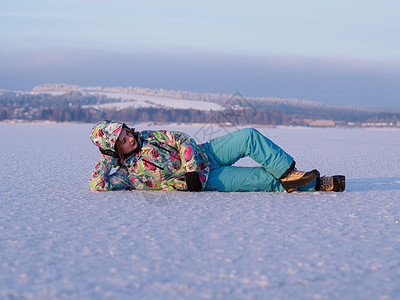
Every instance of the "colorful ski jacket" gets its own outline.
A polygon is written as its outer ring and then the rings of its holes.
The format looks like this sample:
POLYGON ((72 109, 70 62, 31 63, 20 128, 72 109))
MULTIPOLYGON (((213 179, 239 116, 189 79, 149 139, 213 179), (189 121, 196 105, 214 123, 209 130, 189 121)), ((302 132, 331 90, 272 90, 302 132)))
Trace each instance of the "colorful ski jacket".
MULTIPOLYGON (((139 142, 141 146, 140 150, 129 157, 121 165, 117 158, 103 154, 101 158, 96 165, 89 183, 89 188, 92 190, 102 191, 121 190, 125 189, 132 190, 167 190, 171 191, 176 190, 187 191, 185 179, 185 172, 197 171, 203 188, 204 189, 210 171, 208 158, 201 146, 197 145, 193 138, 182 132, 161 130, 160 131, 146 130, 141 132, 141 136, 139 142), (114 173, 110 174, 113 167, 119 168, 114 173)), ((105 150, 114 150, 115 143, 121 131, 124 124, 113 121, 101 121, 94 126, 90 137, 94 144, 105 150)))

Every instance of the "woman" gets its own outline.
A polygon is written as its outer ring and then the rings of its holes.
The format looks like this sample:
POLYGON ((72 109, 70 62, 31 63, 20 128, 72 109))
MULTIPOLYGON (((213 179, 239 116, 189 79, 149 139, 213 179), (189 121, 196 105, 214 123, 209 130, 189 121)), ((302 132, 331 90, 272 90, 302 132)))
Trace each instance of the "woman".
POLYGON ((123 190, 135 190, 224 191, 228 192, 239 191, 283 191, 292 192, 297 190, 302 191, 335 191, 342 192, 345 188, 345 177, 341 175, 320 177, 318 170, 306 172, 296 170, 294 159, 279 147, 255 129, 250 128, 242 129, 199 145, 189 136, 183 132, 159 130, 160 131, 146 130, 139 133, 128 127, 123 123, 105 120, 99 122, 93 127, 90 138, 95 145, 99 147, 102 157, 96 165, 89 183, 90 189, 100 191, 123 190), (245 156, 249 156, 258 163, 260 167, 242 167, 232 166, 236 161, 245 156), (118 167, 116 172, 110 174, 113 167, 118 167))

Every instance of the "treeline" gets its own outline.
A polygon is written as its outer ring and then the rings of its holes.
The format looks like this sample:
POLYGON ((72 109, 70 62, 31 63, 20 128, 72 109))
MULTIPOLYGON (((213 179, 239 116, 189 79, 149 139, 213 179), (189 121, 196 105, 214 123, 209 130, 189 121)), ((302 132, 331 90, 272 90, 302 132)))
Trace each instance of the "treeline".
POLYGON ((100 112, 98 110, 95 119, 113 119, 131 123, 140 122, 168 123, 172 122, 183 123, 214 123, 240 125, 251 124, 269 124, 274 125, 285 124, 289 124, 290 116, 283 113, 275 112, 255 112, 248 109, 240 110, 231 110, 227 109, 222 111, 201 111, 193 109, 176 109, 154 108, 140 108, 136 109, 130 108, 118 111, 110 109, 100 112))
POLYGON ((250 112, 242 111, 233 114, 228 111, 202 111, 191 109, 138 108, 138 109, 129 108, 121 110, 111 109, 104 110, 76 107, 40 107, 36 109, 27 108, 22 110, 12 110, 5 108, 0 108, 0 121, 5 120, 41 121, 45 120, 59 122, 87 122, 92 123, 102 119, 112 119, 132 123, 140 122, 167 123, 175 122, 180 123, 215 123, 239 125, 250 124, 269 124, 273 125, 288 124, 291 117, 283 113, 275 112, 258 112, 254 114, 250 112))
POLYGON ((291 117, 282 112, 269 112, 257 111, 253 108, 238 107, 234 108, 227 106, 225 110, 221 111, 203 111, 192 109, 170 109, 149 107, 151 108, 101 109, 101 110, 89 107, 82 108, 83 106, 100 104, 112 102, 109 98, 94 96, 84 96, 77 92, 72 92, 58 96, 54 96, 47 94, 42 94, 34 95, 30 94, 14 95, 4 95, 0 96, 0 120, 15 120, 34 121, 45 120, 61 122, 94 122, 100 119, 114 119, 132 123, 137 122, 152 122, 167 123, 171 122, 188 123, 205 123, 209 122, 239 124, 287 124, 291 117))
POLYGON ((287 103, 281 104, 276 102, 260 105, 257 101, 253 102, 241 98, 225 103, 223 111, 203 111, 192 109, 145 108, 107 109, 96 109, 89 106, 112 102, 112 100, 99 96, 85 96, 78 92, 72 92, 59 96, 54 96, 47 94, 0 95, 0 120, 42 121, 46 120, 60 122, 87 122, 92 123, 102 119, 113 119, 131 123, 143 122, 164 123, 176 122, 181 123, 214 123, 240 125, 252 124, 269 125, 305 125, 309 119, 315 120, 322 119, 333 120, 337 124, 343 125, 352 122, 358 125, 364 122, 399 124, 400 118, 400 113, 392 113, 352 109, 317 107, 307 107, 288 105, 287 103))

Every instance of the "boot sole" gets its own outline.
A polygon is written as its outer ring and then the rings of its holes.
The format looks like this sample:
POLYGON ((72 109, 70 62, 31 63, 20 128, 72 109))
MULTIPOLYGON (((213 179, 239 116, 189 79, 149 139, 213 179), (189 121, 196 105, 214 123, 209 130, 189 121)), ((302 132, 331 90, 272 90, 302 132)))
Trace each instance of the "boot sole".
POLYGON ((341 175, 336 175, 332 177, 334 178, 333 179, 334 185, 333 191, 338 192, 343 192, 345 189, 346 184, 345 183, 345 176, 341 175))
POLYGON ((289 193, 296 191, 299 187, 308 185, 309 184, 318 177, 320 176, 320 174, 318 170, 315 169, 311 171, 306 173, 303 177, 297 180, 290 181, 286 182, 281 182, 281 183, 285 190, 289 193))

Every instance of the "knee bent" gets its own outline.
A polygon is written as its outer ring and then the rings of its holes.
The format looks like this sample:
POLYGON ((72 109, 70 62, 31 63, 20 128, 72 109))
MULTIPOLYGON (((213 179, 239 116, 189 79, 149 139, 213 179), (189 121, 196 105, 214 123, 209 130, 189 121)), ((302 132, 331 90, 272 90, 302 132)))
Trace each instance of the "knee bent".
POLYGON ((260 133, 257 129, 253 128, 244 128, 240 130, 247 135, 259 135, 260 133))

